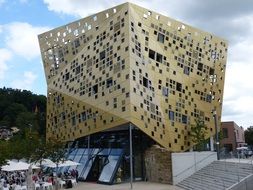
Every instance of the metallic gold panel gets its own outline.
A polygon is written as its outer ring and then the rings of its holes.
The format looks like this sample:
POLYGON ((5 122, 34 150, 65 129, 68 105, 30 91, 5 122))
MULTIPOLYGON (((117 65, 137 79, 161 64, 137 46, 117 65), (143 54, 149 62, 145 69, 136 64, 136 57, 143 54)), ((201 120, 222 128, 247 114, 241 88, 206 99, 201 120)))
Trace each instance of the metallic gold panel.
POLYGON ((216 109, 219 121, 221 116, 227 52, 227 42, 209 33, 201 31, 188 25, 130 3, 126 3, 39 35, 39 40, 48 88, 47 137, 55 136, 67 141, 108 129, 131 122, 164 147, 172 151, 185 151, 191 147, 189 136, 190 127, 196 117, 202 116, 208 128, 207 138, 215 134, 211 110, 216 109))

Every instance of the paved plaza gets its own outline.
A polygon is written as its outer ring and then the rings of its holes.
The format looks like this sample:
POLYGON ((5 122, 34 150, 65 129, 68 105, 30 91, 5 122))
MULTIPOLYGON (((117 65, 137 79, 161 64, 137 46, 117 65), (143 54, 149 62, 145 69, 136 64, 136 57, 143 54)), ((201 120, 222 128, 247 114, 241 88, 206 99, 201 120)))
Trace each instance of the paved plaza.
MULTIPOLYGON (((94 183, 83 182, 79 182, 77 186, 74 187, 74 190, 130 190, 130 183, 126 183, 111 185, 106 185, 94 183)), ((156 183, 144 182, 134 182, 133 185, 133 189, 136 190, 182 190, 182 189, 176 186, 172 186, 172 185, 156 183)))

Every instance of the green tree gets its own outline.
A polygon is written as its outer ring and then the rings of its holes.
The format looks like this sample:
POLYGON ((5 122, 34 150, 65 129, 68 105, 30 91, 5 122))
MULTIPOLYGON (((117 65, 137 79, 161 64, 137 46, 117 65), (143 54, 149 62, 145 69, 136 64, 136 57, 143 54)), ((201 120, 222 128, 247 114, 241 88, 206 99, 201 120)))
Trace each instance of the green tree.
POLYGON ((59 164, 62 160, 63 162, 66 155, 65 143, 59 140, 59 139, 52 138, 48 140, 47 145, 48 155, 53 162, 57 164, 55 165, 59 165, 59 164))
POLYGON ((23 130, 28 129, 34 131, 38 131, 39 127, 38 125, 39 125, 36 119, 36 115, 34 113, 28 112, 22 112, 18 114, 16 120, 16 125, 18 128, 23 130))
POLYGON ((9 148, 8 141, 6 141, 0 140, 0 166, 5 165, 9 156, 8 153, 9 153, 8 148, 9 148))
POLYGON ((195 124, 191 125, 191 129, 190 134, 191 140, 195 146, 195 149, 198 151, 200 151, 204 149, 204 146, 206 142, 205 136, 206 134, 206 126, 203 119, 199 117, 195 119, 195 124))
POLYGON ((21 132, 28 127, 31 127, 27 124, 31 124, 32 128, 39 132, 40 136, 45 136, 46 116, 46 97, 42 95, 36 95, 31 92, 26 90, 22 90, 7 88, 0 88, 0 127, 2 126, 11 127, 15 126, 21 129, 21 132))
MULTIPOLYGON (((56 171, 58 171, 59 165, 60 163, 64 161, 66 156, 66 152, 65 143, 61 141, 58 139, 51 138, 47 143, 48 155, 51 160, 56 164, 56 171)), ((59 186, 58 184, 57 177, 56 179, 56 190, 58 190, 59 186)))
POLYGON ((15 126, 15 123, 17 115, 22 112, 26 112, 27 110, 25 106, 19 103, 11 103, 13 104, 9 105, 7 109, 6 109, 4 114, 9 117, 10 121, 10 125, 9 123, 10 126, 15 126))
POLYGON ((248 145, 253 146, 253 128, 251 127, 250 127, 246 129, 244 133, 245 137, 245 141, 248 145))
MULTIPOLYGON (((56 139, 50 139, 46 142, 45 138, 41 137, 37 132, 29 129, 25 129, 25 133, 16 136, 7 142, 3 141, 0 141, 0 166, 5 164, 8 159, 17 159, 19 160, 23 158, 27 159, 29 163, 33 162, 40 163, 46 158, 50 158, 57 166, 57 171, 60 162, 65 160, 66 152, 65 143, 60 141, 56 139)), ((30 179, 32 175, 27 175, 28 189, 33 189, 30 179)), ((29 174, 32 174, 31 167, 29 167, 29 174)), ((58 189, 58 183, 56 180, 56 189, 58 189)))

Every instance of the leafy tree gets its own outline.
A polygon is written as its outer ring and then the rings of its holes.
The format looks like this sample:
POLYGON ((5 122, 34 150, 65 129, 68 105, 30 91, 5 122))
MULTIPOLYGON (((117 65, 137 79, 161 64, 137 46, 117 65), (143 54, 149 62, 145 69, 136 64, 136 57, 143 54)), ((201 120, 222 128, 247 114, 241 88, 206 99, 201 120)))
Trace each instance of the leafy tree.
POLYGON ((48 155, 53 162, 57 164, 55 165, 59 165, 59 164, 62 160, 63 162, 66 155, 65 143, 59 140, 60 139, 50 138, 47 143, 48 155))
POLYGON ((3 116, 1 121, 0 122, 0 126, 9 126, 7 127, 11 126, 11 119, 8 115, 4 115, 6 116, 3 116))
POLYGON ((0 141, 0 151, 1 149, 0 154, 0 166, 3 165, 5 165, 9 156, 8 155, 8 150, 9 146, 8 145, 8 141, 2 141, 4 140, 0 141))
POLYGON ((33 130, 38 131, 41 136, 45 136, 46 116, 46 97, 42 95, 36 95, 31 92, 26 90, 22 90, 7 88, 0 88, 0 127, 2 126, 11 127, 15 126, 19 128, 24 133, 25 128, 32 126, 33 130), (34 111, 37 110, 37 112, 34 111))
POLYGON ((26 112, 27 110, 25 106, 19 103, 13 103, 9 105, 5 110, 4 114, 9 116, 12 122, 13 122, 12 125, 13 125, 15 120, 18 113, 22 112, 26 112))
MULTIPOLYGON (((56 164, 56 171, 58 171, 59 164, 64 161, 66 156, 66 152, 65 143, 61 141, 58 139, 51 138, 47 143, 48 155, 51 160, 56 164)), ((56 190, 58 190, 59 186, 58 185, 58 181, 56 177, 56 190)))
POLYGON ((19 160, 25 158, 30 162, 41 162, 44 158, 49 158, 58 165, 62 160, 63 162, 66 155, 65 143, 60 141, 56 139, 50 139, 46 142, 45 138, 40 137, 40 136, 35 130, 35 132, 28 129, 26 129, 24 134, 20 135, 17 136, 8 141, 0 141, 0 146, 1 150, 0 153, 0 165, 4 163, 5 163, 4 160, 9 159, 17 159, 19 160))
POLYGON ((37 120, 36 119, 36 115, 34 113, 28 112, 22 112, 18 114, 17 117, 16 121, 16 125, 19 129, 23 129, 23 130, 27 129, 31 130, 30 129, 34 131, 38 131, 38 125, 39 125, 37 120))
POLYGON ((204 146, 206 142, 205 136, 206 134, 206 126, 203 119, 199 117, 195 119, 195 124, 191 126, 190 136, 192 141, 195 145, 195 149, 198 151, 200 151, 204 149, 204 146))
POLYGON ((245 137, 245 141, 248 145, 253 146, 253 127, 250 127, 246 129, 244 133, 245 137))

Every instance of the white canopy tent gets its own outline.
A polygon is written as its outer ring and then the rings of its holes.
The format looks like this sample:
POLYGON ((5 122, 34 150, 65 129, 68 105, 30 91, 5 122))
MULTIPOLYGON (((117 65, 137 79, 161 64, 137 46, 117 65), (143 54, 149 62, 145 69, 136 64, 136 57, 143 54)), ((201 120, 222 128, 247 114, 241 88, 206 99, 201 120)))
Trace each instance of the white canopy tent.
POLYGON ((44 159, 40 162, 36 162, 35 165, 38 166, 42 165, 43 166, 50 167, 48 166, 53 166, 55 163, 49 159, 44 159))
MULTIPOLYGON (((58 167, 61 167, 74 166, 80 165, 80 163, 69 160, 65 160, 67 161, 63 161, 58 164, 58 167)), ((42 161, 41 165, 52 168, 56 168, 57 166, 57 164, 50 160, 50 159, 46 159, 42 161)))
MULTIPOLYGON (((18 161, 20 162, 9 161, 8 160, 7 165, 2 166, 1 170, 3 171, 7 171, 9 172, 13 171, 28 170, 28 169, 30 165, 30 164, 24 162, 18 161)), ((32 165, 32 169, 38 169, 40 168, 34 165, 32 165)))
POLYGON ((59 167, 74 166, 81 165, 80 163, 69 160, 68 160, 64 161, 64 162, 59 164, 59 167))
POLYGON ((235 149, 237 150, 248 150, 248 147, 239 147, 237 148, 235 149))

